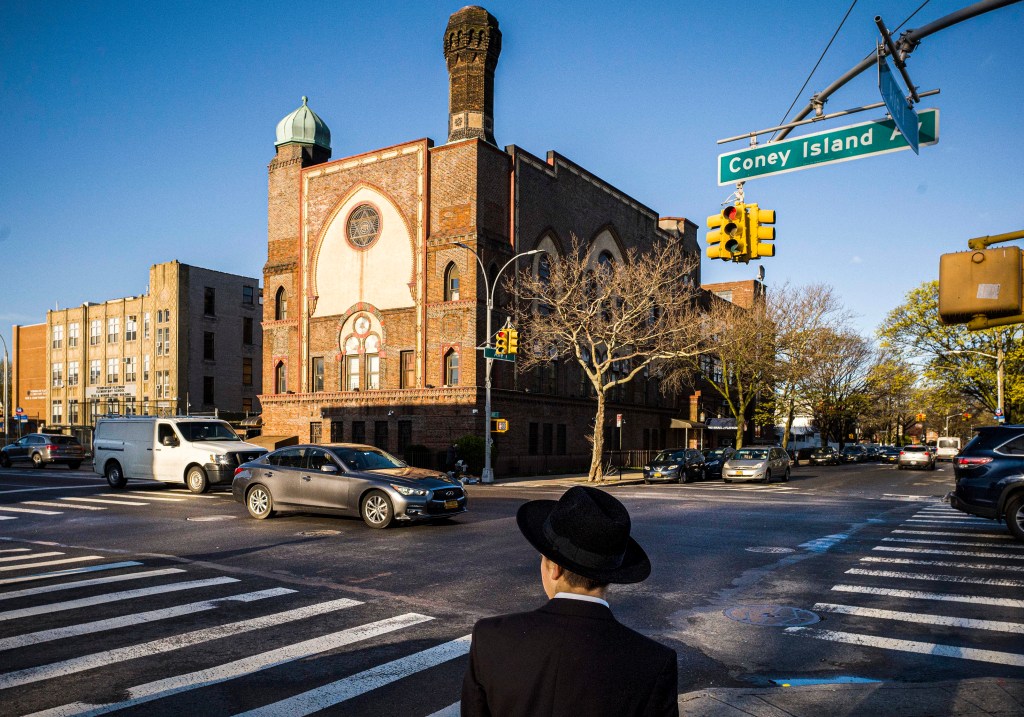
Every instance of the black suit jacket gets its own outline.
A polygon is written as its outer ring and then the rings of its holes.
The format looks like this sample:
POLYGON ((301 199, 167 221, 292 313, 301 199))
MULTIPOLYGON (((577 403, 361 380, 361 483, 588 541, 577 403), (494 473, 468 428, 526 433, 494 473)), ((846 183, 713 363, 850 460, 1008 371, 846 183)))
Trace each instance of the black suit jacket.
POLYGON ((575 717, 650 715, 678 715, 676 652, 620 624, 605 605, 577 600, 554 598, 538 610, 480 620, 473 630, 470 663, 464 679, 461 708, 463 716, 490 715, 497 717, 540 717, 560 715, 575 717))

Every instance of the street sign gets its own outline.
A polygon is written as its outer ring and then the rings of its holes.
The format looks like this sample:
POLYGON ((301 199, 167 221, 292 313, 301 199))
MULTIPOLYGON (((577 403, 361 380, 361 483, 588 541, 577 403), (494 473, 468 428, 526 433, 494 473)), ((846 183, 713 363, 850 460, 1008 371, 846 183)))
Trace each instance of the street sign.
POLYGON ((494 348, 485 348, 484 353, 486 358, 498 360, 502 361, 515 362, 515 354, 504 354, 496 353, 494 348))
POLYGON ((622 414, 616 414, 616 427, 621 427, 622 425, 622 418, 623 418, 622 414))
POLYGON ((879 90, 883 101, 897 127, 915 154, 919 154, 919 134, 918 115, 904 95, 900 86, 894 78, 885 56, 879 53, 878 67, 879 77, 879 90))
POLYGON ((21 407, 17 407, 16 410, 16 415, 20 416, 24 414, 24 409, 21 407))
MULTIPOLYGON (((909 144, 892 119, 882 119, 810 134, 719 155, 718 160, 718 184, 722 186, 742 181, 908 149, 909 144)), ((919 147, 938 143, 939 109, 925 109, 918 112, 919 130, 919 147)))

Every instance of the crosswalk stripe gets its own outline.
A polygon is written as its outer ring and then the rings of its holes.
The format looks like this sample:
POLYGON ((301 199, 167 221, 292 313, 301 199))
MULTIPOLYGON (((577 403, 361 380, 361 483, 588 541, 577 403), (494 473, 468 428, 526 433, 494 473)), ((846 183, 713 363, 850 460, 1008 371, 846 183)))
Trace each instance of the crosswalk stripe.
POLYGON ((126 567, 140 566, 143 563, 135 561, 125 561, 119 562, 47 572, 9 578, 0 579, 0 585, 52 578, 97 571, 115 569, 126 567))
POLYGON ((0 593, 0 601, 5 600, 65 590, 136 579, 182 573, 186 570, 179 568, 165 568, 160 569, 75 581, 53 585, 30 588, 4 593, 0 593))
POLYGON ((106 510, 106 508, 95 506, 78 505, 73 503, 60 503, 45 501, 23 501, 20 505, 31 505, 49 507, 58 507, 64 509, 70 508, 82 510, 88 510, 97 511, 106 510))
POLYGON ((234 595, 215 599, 196 602, 169 608, 155 610, 59 628, 44 630, 0 639, 0 651, 24 647, 40 643, 111 630, 188 615, 218 608, 220 604, 230 602, 242 602, 247 603, 298 592, 288 588, 273 588, 265 590, 234 595))
POLYGON ((5 549, 0 549, 0 554, 6 553, 21 552, 28 552, 31 550, 28 548, 9 548, 5 549))
POLYGON ((0 520, 16 520, 17 518, 13 516, 6 516, 0 515, 0 520))
POLYGON ((122 702, 101 704, 73 703, 38 712, 29 717, 84 717, 103 714, 151 701, 196 688, 208 686, 307 657, 428 621, 434 618, 414 613, 409 613, 333 633, 254 655, 210 668, 167 678, 128 688, 124 691, 130 697, 122 702))
MULTIPOLYGON (((948 550, 944 549, 918 548, 910 548, 886 546, 876 546, 872 550, 879 551, 913 553, 936 555, 961 556, 968 557, 997 558, 1007 560, 1024 560, 1024 555, 1010 555, 998 553, 948 550)), ((1002 547, 1000 546, 992 546, 985 544, 968 544, 983 547, 1002 547)))
POLYGON ((998 527, 994 522, 987 521, 945 519, 934 519, 910 518, 903 522, 903 525, 912 526, 916 525, 923 526, 941 526, 946 527, 957 526, 961 526, 980 529, 991 530, 998 527))
POLYGON ((206 499, 215 499, 219 496, 213 495, 201 494, 197 494, 185 489, 170 489, 166 492, 177 494, 182 494, 187 496, 191 498, 206 499))
POLYGON ((896 651, 956 658, 1011 666, 1024 667, 1024 655, 948 645, 944 644, 904 640, 806 627, 791 627, 785 629, 786 634, 801 635, 831 641, 896 651))
POLYGON ((991 521, 979 518, 974 518, 963 514, 931 513, 922 511, 916 514, 914 517, 907 520, 926 520, 949 521, 964 521, 974 523, 984 523, 991 524, 991 521))
POLYGON ((1012 587, 1024 587, 1024 581, 1007 579, 983 578, 949 575, 921 573, 910 573, 895 571, 884 571, 853 568, 846 571, 847 574, 892 578, 903 580, 920 580, 997 586, 1012 587))
POLYGON ((133 590, 106 594, 75 600, 45 605, 41 605, 15 610, 0 612, 0 621, 15 619, 91 606, 152 595, 173 592, 229 583, 239 582, 237 578, 223 577, 168 584, 133 590))
MULTIPOLYGON (((973 542, 942 540, 907 538, 894 538, 886 537, 881 539, 882 542, 920 543, 932 545, 943 545, 973 547, 988 547, 1000 550, 1024 551, 1024 546, 1020 546, 1013 544, 996 545, 982 542, 973 542)), ((1014 557, 1007 554, 1006 557, 1014 557)))
MULTIPOLYGON (((896 529, 890 532, 897 534, 915 535, 926 536, 938 536, 955 537, 968 535, 963 532, 952 532, 929 530, 910 530, 896 529)), ((1000 534, 994 534, 986 537, 995 540, 1014 540, 1013 536, 1000 534)))
POLYGON ((119 505, 138 506, 144 506, 149 503, 134 501, 118 500, 114 500, 98 498, 76 497, 60 497, 59 500, 68 501, 94 503, 119 505))
POLYGON ((943 567, 953 567, 970 569, 975 570, 998 570, 1010 572, 1017 572, 1024 571, 1024 566, 1009 566, 997 564, 967 563, 963 563, 944 561, 920 560, 901 558, 876 557, 868 556, 860 558, 860 562, 899 564, 908 564, 923 565, 943 567))
POLYGON ((285 714, 291 717, 303 717, 328 708, 421 671, 468 654, 472 637, 468 635, 367 670, 320 687, 268 705, 236 715, 236 717, 274 717, 285 714))
POLYGON ((34 514, 41 515, 60 515, 61 511, 52 511, 27 508, 22 508, 11 506, 0 506, 0 511, 34 514))
POLYGON ((963 618, 950 616, 933 615, 876 609, 872 608, 825 603, 816 603, 812 609, 819 612, 825 612, 924 624, 1024 634, 1024 624, 1010 622, 963 618))
POLYGON ((960 602, 1018 608, 1024 608, 1024 600, 1004 598, 995 598, 973 595, 966 595, 935 593, 898 589, 861 586, 840 584, 832 587, 833 591, 903 598, 939 601, 960 602))
MULTIPOLYGON (((152 500, 170 502, 184 502, 188 499, 182 498, 178 498, 153 495, 151 492, 132 491, 132 495, 127 497, 132 498, 140 494, 144 495, 146 500, 152 500)), ((103 497, 125 498, 125 496, 118 494, 107 494, 97 494, 103 497)))
POLYGON ((82 562, 90 560, 96 560, 103 559, 103 556, 95 555, 84 556, 39 562, 38 563, 0 566, 0 571, 9 571, 40 567, 77 562, 82 562))
POLYGON ((0 690, 39 681, 60 677, 109 664, 161 654, 219 639, 300 620, 359 605, 359 601, 343 598, 278 613, 197 630, 147 642, 109 650, 36 667, 0 674, 0 690))
POLYGON ((2 557, 0 557, 0 562, 9 562, 35 559, 63 555, 63 552, 51 551, 49 552, 33 553, 25 555, 2 557))

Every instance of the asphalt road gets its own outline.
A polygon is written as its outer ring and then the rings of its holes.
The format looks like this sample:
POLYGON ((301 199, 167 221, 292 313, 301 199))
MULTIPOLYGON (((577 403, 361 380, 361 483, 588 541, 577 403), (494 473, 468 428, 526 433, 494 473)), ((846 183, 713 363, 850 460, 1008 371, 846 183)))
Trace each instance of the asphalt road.
MULTIPOLYGON (((224 492, 195 497, 179 486, 135 482, 116 492, 90 471, 0 469, 0 715, 51 714, 224 714, 456 714, 471 625, 480 617, 538 606, 542 602, 537 557, 515 528, 515 510, 528 498, 557 498, 567 485, 558 481, 470 487, 471 511, 449 523, 372 531, 356 520, 295 513, 255 522, 224 492)), ((624 485, 610 488, 631 510, 635 535, 652 557, 653 575, 640 585, 613 587, 609 601, 620 620, 678 650, 680 692, 715 686, 798 684, 800 680, 925 682, 986 676, 1024 677, 1020 588, 1024 585, 1024 546, 1009 539, 1003 525, 958 515, 940 501, 953 484, 948 464, 930 473, 865 464, 822 468, 800 466, 787 484, 624 485)))

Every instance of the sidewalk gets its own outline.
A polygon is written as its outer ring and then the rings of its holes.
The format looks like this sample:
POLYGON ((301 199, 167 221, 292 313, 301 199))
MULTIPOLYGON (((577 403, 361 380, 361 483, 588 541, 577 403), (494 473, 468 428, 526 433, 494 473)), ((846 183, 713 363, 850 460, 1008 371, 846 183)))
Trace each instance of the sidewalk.
MULTIPOLYGON (((526 488, 557 486, 567 488, 577 485, 589 485, 602 488, 615 486, 643 484, 642 472, 637 470, 624 469, 621 476, 617 473, 605 476, 601 482, 588 483, 588 473, 508 477, 497 477, 492 486, 501 487, 513 486, 526 488)), ((470 484, 477 488, 483 484, 470 484)))

